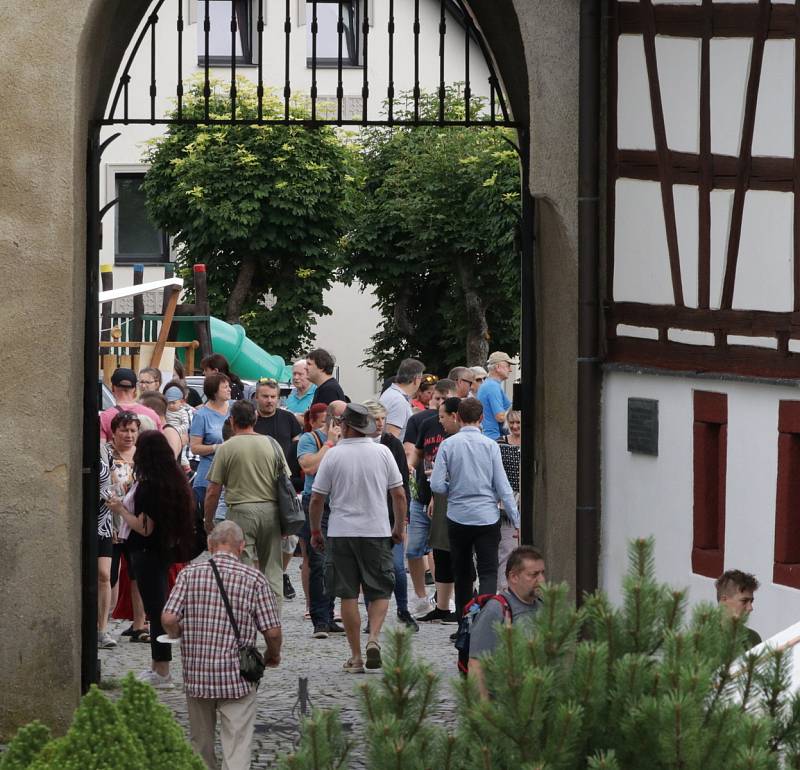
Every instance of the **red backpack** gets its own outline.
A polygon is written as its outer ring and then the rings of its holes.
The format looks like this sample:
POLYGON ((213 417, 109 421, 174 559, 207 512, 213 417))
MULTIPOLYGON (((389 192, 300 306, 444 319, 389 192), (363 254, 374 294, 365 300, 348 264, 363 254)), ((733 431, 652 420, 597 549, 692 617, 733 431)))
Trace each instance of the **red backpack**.
POLYGON ((480 612, 488 601, 495 600, 500 603, 502 610, 502 619, 504 624, 510 624, 513 620, 512 610, 506 597, 501 594, 484 594, 475 597, 465 606, 463 616, 459 623, 459 627, 454 645, 458 651, 458 669, 461 674, 467 676, 469 664, 470 639, 472 628, 480 612))

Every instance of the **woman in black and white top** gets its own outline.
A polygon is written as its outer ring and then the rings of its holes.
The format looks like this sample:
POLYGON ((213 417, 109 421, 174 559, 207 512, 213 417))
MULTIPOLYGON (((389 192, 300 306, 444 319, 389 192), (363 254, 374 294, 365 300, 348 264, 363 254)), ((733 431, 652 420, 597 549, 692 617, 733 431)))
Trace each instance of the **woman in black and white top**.
MULTIPOLYGON (((506 417, 509 433, 498 440, 503 466, 519 507, 520 474, 521 462, 521 415, 519 411, 510 410, 506 417)), ((519 545, 519 534, 505 514, 501 514, 501 538, 498 555, 498 590, 505 590, 507 582, 505 575, 506 562, 512 550, 519 545)))

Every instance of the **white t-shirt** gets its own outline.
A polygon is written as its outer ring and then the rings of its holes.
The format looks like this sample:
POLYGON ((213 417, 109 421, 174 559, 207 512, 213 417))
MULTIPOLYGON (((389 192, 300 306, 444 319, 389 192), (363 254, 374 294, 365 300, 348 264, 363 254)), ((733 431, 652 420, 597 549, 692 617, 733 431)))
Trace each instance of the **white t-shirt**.
POLYGON ((407 422, 413 413, 409 399, 396 383, 392 383, 380 397, 380 403, 386 410, 386 423, 394 426, 400 429, 399 440, 403 442, 407 422))
POLYGON ((387 508, 387 491, 402 486, 402 478, 396 463, 389 449, 368 437, 360 438, 342 439, 324 455, 314 479, 312 491, 329 497, 330 514, 327 535, 331 537, 389 537, 391 533, 387 508))

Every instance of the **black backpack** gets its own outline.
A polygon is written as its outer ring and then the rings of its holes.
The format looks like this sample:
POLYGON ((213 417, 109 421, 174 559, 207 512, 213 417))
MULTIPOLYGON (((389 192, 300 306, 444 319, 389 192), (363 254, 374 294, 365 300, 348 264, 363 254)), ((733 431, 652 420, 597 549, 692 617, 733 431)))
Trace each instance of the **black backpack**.
POLYGON ((486 603, 491 600, 495 600, 499 602, 502 608, 502 619, 505 624, 510 624, 513 620, 513 614, 508 600, 501 594, 485 594, 474 597, 465 607, 463 616, 460 621, 458 630, 454 645, 458 651, 458 670, 464 677, 468 674, 471 631, 475 621, 486 603))

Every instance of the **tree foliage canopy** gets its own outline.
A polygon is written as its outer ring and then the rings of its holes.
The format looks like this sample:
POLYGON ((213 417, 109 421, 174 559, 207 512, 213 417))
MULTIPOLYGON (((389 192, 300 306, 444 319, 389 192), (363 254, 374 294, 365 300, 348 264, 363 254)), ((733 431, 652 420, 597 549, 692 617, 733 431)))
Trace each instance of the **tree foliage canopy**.
MULTIPOLYGON (((386 374, 393 374, 400 359, 412 354, 443 374, 456 363, 485 364, 489 347, 501 348, 514 355, 519 349, 519 265, 518 232, 520 212, 519 158, 507 129, 476 127, 436 127, 369 129, 362 131, 362 167, 354 206, 353 225, 345 240, 344 276, 374 286, 383 320, 367 361, 386 374)), ((448 90, 446 118, 463 119, 464 105, 457 88, 448 90)), ((421 118, 435 119, 439 100, 423 99, 421 118)), ((479 111, 482 104, 475 99, 474 110, 479 111)))
MULTIPOLYGON (((257 344, 288 359, 311 342, 313 317, 330 313, 323 303, 322 292, 331 285, 339 240, 345 225, 344 204, 348 150, 332 129, 323 127, 311 131, 300 126, 238 125, 197 126, 172 123, 166 134, 151 141, 145 160, 151 165, 144 182, 148 211, 154 223, 168 231, 177 247, 180 274, 188 276, 194 263, 203 262, 207 265, 211 312, 233 323, 241 323, 257 344)), ((256 89, 245 77, 237 80, 236 115, 243 120, 257 117, 256 89)), ((195 80, 184 96, 183 113, 186 118, 204 116, 203 80, 195 80)), ((230 94, 220 83, 214 83, 208 106, 211 118, 230 118, 230 94)), ((283 116, 283 104, 270 92, 263 99, 264 118, 283 116)), ((306 117, 304 105, 293 106, 293 117, 306 117)))

